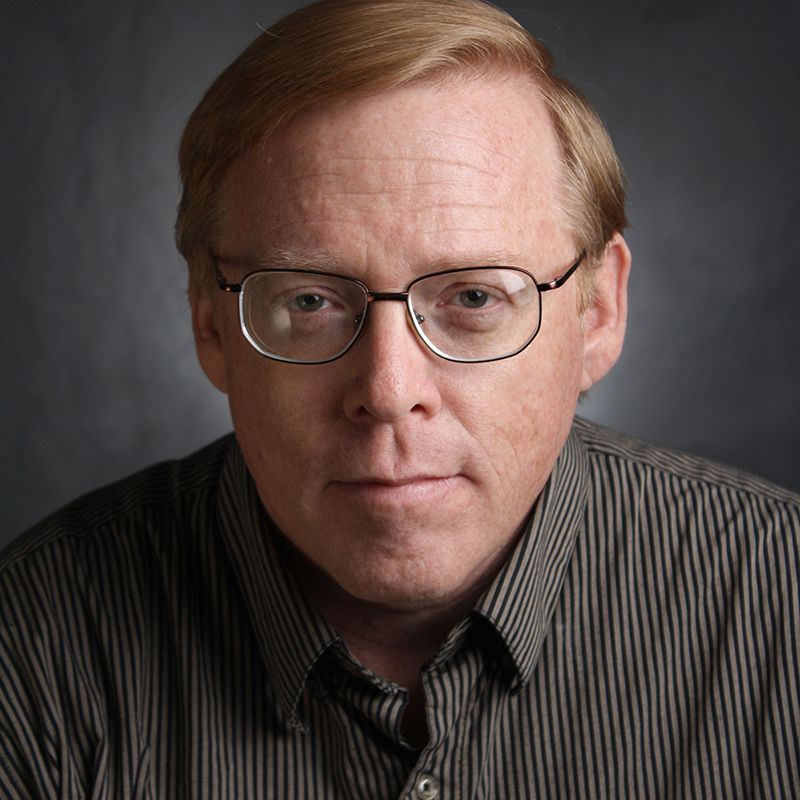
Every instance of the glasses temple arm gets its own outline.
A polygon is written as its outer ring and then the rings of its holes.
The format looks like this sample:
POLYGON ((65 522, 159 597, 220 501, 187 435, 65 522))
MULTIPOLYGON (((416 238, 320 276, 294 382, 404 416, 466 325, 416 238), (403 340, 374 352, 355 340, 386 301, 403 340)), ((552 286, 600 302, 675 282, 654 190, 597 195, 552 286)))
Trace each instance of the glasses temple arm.
POLYGON ((211 253, 214 265, 216 282, 221 290, 232 293, 237 293, 241 291, 242 287, 242 283, 236 283, 228 282, 221 272, 218 265, 218 256, 212 250, 211 253))
POLYGON ((565 283, 579 267, 583 261, 586 255, 586 250, 583 250, 575 263, 562 275, 548 282, 536 284, 538 290, 541 292, 547 291, 559 288, 565 283))

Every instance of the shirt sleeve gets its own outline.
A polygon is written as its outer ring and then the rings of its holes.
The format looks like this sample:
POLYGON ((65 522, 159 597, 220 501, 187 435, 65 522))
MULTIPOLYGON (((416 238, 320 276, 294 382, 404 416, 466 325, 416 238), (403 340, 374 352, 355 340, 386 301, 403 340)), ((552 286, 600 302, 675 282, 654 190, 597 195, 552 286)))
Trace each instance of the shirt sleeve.
POLYGON ((9 800, 82 800, 89 797, 107 797, 94 791, 104 772, 103 754, 108 736, 103 714, 98 713, 103 704, 102 682, 96 683, 98 677, 90 618, 75 615, 84 603, 71 571, 55 552, 39 551, 17 559, 0 573, 0 796, 9 800), (77 629, 82 629, 86 635, 81 647, 75 647, 77 629))
POLYGON ((52 620, 48 619, 45 598, 30 581, 31 577, 16 565, 4 572, 0 581, 0 784, 3 796, 12 800, 72 797, 77 795, 65 793, 65 774, 62 721, 57 704, 53 678, 55 665, 52 620))

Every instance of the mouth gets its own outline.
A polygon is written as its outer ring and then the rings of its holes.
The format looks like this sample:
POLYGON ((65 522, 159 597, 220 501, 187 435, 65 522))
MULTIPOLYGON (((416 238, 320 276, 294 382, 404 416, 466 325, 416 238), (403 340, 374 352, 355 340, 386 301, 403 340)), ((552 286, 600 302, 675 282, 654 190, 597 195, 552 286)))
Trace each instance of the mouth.
POLYGON ((333 482, 330 486, 334 491, 364 502, 374 503, 378 505, 401 505, 442 500, 449 494, 461 486, 463 478, 458 475, 437 476, 433 475, 418 475, 401 478, 367 477, 363 479, 333 482))

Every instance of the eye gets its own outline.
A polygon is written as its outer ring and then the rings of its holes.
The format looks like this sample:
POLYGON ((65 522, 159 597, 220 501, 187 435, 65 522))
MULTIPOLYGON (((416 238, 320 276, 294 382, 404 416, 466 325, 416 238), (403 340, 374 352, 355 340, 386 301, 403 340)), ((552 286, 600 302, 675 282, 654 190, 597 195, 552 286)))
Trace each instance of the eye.
POLYGON ((331 303, 330 301, 322 295, 311 293, 300 294, 289 300, 286 304, 291 310, 296 310, 304 312, 309 312, 321 310, 331 303))
POLYGON ((467 285, 452 285, 440 293, 440 298, 437 305, 441 307, 448 306, 466 309, 483 309, 502 301, 502 291, 487 286, 467 285))
POLYGON ((462 305, 468 308, 479 308, 483 307, 490 302, 491 297, 488 293, 476 288, 471 288, 458 293, 451 299, 455 304, 462 305))

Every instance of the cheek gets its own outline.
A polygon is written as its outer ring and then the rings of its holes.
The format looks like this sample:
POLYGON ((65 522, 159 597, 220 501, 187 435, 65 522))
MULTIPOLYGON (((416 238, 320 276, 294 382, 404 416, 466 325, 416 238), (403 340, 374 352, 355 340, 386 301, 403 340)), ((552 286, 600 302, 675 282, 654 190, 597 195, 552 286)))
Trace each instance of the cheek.
POLYGON ((232 421, 247 464, 256 479, 276 480, 300 472, 320 456, 320 443, 325 440, 325 430, 329 428, 336 390, 317 367, 304 367, 272 361, 258 354, 246 341, 228 357, 228 393, 232 421))
POLYGON ((474 413, 479 413, 484 423, 476 437, 493 463, 497 478, 504 486, 506 491, 529 497, 540 490, 568 434, 578 400, 581 372, 581 340, 578 334, 538 339, 519 356, 496 364, 497 371, 490 379, 479 382, 485 388, 481 397, 472 384, 472 402, 480 396, 478 403, 472 406, 474 413))

